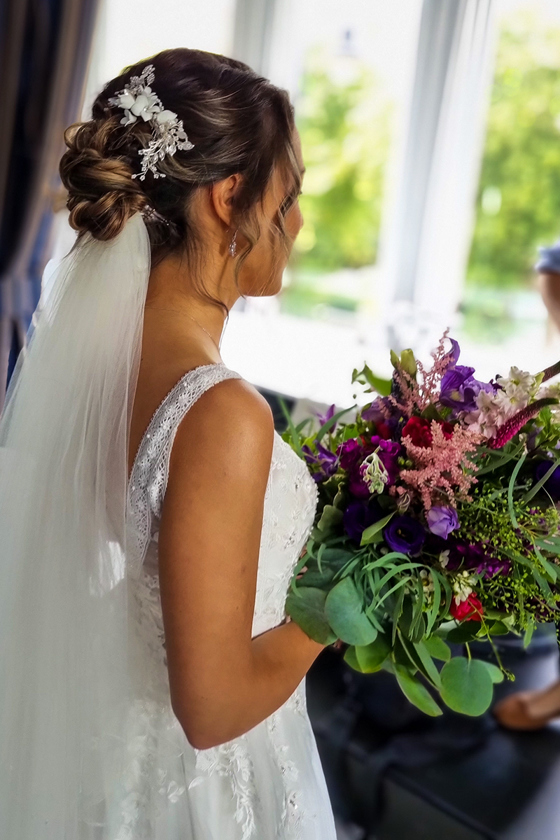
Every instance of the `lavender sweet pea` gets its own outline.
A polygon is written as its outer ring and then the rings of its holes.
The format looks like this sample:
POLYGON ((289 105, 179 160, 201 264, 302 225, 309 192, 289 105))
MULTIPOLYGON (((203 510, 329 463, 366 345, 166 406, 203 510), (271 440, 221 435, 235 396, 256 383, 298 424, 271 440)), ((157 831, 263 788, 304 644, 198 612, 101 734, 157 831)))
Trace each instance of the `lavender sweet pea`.
POLYGON ((477 407, 476 398, 481 391, 491 392, 495 389, 491 384, 482 382, 473 378, 474 368, 460 365, 456 365, 445 373, 442 379, 440 400, 442 404, 457 411, 474 411, 477 407))
POLYGON ((450 533, 459 527, 459 521, 457 513, 453 508, 434 506, 427 512, 426 517, 429 529, 432 533, 446 540, 450 533))

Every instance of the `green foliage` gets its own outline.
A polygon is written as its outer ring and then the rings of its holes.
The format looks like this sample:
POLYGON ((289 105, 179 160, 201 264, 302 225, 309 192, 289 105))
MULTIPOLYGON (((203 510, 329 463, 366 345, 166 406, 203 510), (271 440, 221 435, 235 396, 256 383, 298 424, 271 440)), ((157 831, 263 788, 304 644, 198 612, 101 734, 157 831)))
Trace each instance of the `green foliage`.
POLYGON ((477 200, 477 214, 468 272, 468 282, 490 286, 523 286, 531 277, 537 246, 551 243, 560 233, 560 31, 540 21, 537 15, 523 14, 510 19, 501 30, 477 200))
POLYGON ((295 110, 307 169, 300 205, 306 222, 294 248, 294 268, 333 271, 343 267, 361 267, 375 262, 382 204, 384 175, 389 146, 391 109, 380 84, 366 65, 356 63, 356 72, 353 80, 342 83, 334 80, 330 74, 328 59, 318 50, 309 55, 302 81, 301 97, 295 110))

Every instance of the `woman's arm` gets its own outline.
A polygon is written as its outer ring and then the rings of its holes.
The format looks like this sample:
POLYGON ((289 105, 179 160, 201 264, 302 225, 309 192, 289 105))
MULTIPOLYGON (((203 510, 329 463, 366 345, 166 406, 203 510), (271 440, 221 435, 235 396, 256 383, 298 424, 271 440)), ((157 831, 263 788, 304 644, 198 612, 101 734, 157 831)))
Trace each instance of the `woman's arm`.
POLYGON ((227 380, 212 387, 191 408, 180 423, 171 452, 169 478, 163 505, 159 537, 159 573, 172 706, 191 744, 202 750, 229 740, 251 729, 283 704, 300 682, 323 647, 309 638, 293 621, 251 639, 265 491, 270 467, 273 442, 273 421, 269 406, 261 395, 244 380, 227 380))

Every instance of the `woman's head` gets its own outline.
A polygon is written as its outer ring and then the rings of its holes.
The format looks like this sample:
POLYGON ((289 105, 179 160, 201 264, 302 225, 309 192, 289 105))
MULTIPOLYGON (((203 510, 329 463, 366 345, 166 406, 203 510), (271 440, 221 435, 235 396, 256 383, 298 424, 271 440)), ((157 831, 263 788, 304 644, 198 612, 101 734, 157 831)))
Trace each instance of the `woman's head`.
POLYGON ((202 278, 205 259, 228 255, 228 248, 237 230, 234 278, 241 294, 273 294, 280 289, 282 272, 302 222, 297 202, 303 169, 299 140, 288 95, 242 63, 219 55, 190 49, 172 49, 131 66, 106 85, 94 102, 91 120, 69 127, 65 136, 68 149, 60 163, 61 178, 69 193, 70 224, 79 231, 105 241, 117 236, 130 216, 151 206, 156 212, 144 214, 151 239, 153 266, 172 254, 186 259, 194 277, 202 278), (139 76, 147 63, 153 64, 155 77, 152 87, 166 109, 176 113, 195 148, 164 157, 157 166, 167 177, 155 179, 149 172, 144 181, 131 177, 142 169, 139 150, 147 146, 151 138, 151 123, 139 120, 127 126, 122 125, 123 110, 108 101, 124 88, 132 76, 139 76))

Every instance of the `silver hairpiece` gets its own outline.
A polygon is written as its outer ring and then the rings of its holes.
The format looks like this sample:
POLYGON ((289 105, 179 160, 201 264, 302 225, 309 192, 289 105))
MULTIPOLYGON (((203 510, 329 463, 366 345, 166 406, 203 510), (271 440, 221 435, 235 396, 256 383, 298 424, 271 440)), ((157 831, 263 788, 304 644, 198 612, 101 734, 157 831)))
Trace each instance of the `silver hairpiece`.
POLYGON ((161 101, 150 87, 155 78, 154 66, 150 64, 144 68, 140 76, 132 76, 127 86, 108 100, 109 104, 122 108, 125 113, 120 122, 126 126, 135 122, 139 117, 152 124, 152 138, 146 148, 140 149, 138 153, 142 158, 142 171, 131 176, 144 180, 148 170, 152 172, 155 178, 166 177, 165 173, 157 170, 157 163, 167 155, 172 156, 179 150, 191 150, 195 145, 189 141, 182 122, 173 111, 165 110, 161 101))

